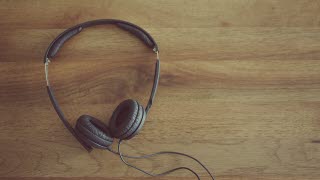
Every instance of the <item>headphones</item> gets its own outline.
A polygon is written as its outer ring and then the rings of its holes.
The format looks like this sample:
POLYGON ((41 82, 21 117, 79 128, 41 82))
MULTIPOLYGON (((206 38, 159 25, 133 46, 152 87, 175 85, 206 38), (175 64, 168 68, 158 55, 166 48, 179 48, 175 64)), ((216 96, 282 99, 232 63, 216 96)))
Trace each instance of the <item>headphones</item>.
POLYGON ((152 37, 144 30, 136 25, 122 20, 106 19, 99 20, 96 20, 85 22, 70 28, 63 32, 55 38, 49 46, 44 56, 46 83, 47 81, 47 89, 51 102, 59 117, 65 126, 71 133, 82 145, 89 153, 93 147, 103 149, 107 149, 113 143, 113 139, 116 138, 122 140, 129 140, 139 133, 144 123, 148 113, 153 103, 158 85, 160 73, 160 63, 158 46, 152 37), (138 101, 130 99, 121 102, 115 109, 109 122, 109 126, 105 125, 101 120, 89 115, 81 115, 78 119, 74 129, 66 119, 56 99, 49 83, 48 74, 48 66, 51 60, 58 52, 65 42, 82 31, 85 28, 98 25, 104 25, 106 24, 112 24, 131 33, 140 39, 157 54, 153 85, 149 100, 145 109, 143 107, 138 101))
POLYGON ((123 163, 144 173, 151 176, 162 176, 178 170, 187 170, 191 172, 200 180, 199 175, 191 169, 183 166, 179 167, 157 174, 153 174, 137 167, 126 162, 123 157, 137 159, 148 158, 162 154, 172 154, 187 157, 195 161, 203 167, 211 177, 214 180, 213 176, 207 168, 197 159, 189 155, 183 153, 171 151, 162 151, 152 154, 141 156, 133 156, 123 155, 120 150, 120 145, 122 140, 129 140, 139 133, 142 128, 155 97, 158 85, 160 74, 160 63, 158 46, 150 34, 138 26, 125 21, 112 19, 100 19, 81 23, 66 30, 59 35, 52 41, 47 50, 44 57, 46 85, 47 85, 47 91, 51 102, 57 114, 65 126, 89 153, 94 148, 105 149, 119 156, 123 163), (74 129, 66 119, 55 97, 50 85, 48 75, 48 65, 58 52, 65 42, 82 31, 85 28, 98 25, 103 25, 107 24, 112 24, 131 33, 143 41, 145 45, 152 49, 156 54, 156 63, 153 84, 149 100, 145 109, 143 107, 138 101, 130 99, 123 101, 117 106, 112 115, 108 126, 98 119, 89 115, 82 115, 78 118, 74 129), (111 149, 111 145, 115 138, 119 139, 117 152, 111 149))

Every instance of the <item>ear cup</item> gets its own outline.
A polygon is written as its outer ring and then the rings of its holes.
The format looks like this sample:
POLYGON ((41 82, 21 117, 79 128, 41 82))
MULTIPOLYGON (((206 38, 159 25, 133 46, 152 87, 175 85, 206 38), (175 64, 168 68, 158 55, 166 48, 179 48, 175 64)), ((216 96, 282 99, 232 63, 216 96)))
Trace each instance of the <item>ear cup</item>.
POLYGON ((75 128, 75 130, 78 136, 86 142, 92 146, 97 148, 104 149, 108 148, 113 142, 113 137, 112 139, 111 134, 108 127, 103 123, 99 120, 91 116, 87 115, 83 115, 78 118, 75 128))
POLYGON ((144 108, 136 101, 131 99, 129 99, 120 103, 117 107, 113 113, 113 114, 109 123, 110 130, 113 137, 120 139, 128 140, 135 136, 140 130, 142 127, 144 123, 146 115, 144 108))

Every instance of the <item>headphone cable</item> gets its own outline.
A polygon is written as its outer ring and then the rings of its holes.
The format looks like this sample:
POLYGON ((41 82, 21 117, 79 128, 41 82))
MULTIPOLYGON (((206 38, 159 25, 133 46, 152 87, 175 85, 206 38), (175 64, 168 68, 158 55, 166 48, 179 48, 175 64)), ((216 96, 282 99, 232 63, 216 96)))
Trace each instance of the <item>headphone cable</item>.
POLYGON ((120 147, 122 140, 119 140, 118 145, 118 152, 115 151, 110 148, 106 149, 113 153, 119 155, 122 162, 128 166, 134 168, 139 171, 144 173, 150 176, 163 176, 171 173, 175 171, 184 169, 189 171, 193 173, 197 178, 199 180, 200 180, 200 178, 198 174, 191 169, 186 167, 180 167, 169 170, 162 173, 157 174, 153 174, 149 172, 143 170, 133 165, 132 165, 125 161, 123 157, 134 159, 147 159, 152 157, 155 156, 163 154, 172 154, 184 156, 189 158, 195 161, 205 169, 212 179, 213 180, 214 180, 214 178, 212 174, 210 172, 205 166, 204 164, 203 164, 197 159, 189 155, 183 153, 170 151, 162 151, 151 154, 149 154, 141 156, 135 156, 123 155, 120 150, 120 147))

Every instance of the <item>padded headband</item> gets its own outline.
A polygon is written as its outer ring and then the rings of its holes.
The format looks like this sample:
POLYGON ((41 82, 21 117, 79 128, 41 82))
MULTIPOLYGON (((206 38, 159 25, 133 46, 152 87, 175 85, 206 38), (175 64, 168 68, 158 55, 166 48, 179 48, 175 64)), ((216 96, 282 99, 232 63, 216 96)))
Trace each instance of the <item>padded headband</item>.
POLYGON ((59 35, 52 41, 47 50, 44 57, 45 69, 45 74, 47 85, 47 90, 52 104, 59 117, 65 126, 78 141, 82 144, 84 148, 91 152, 92 147, 82 140, 66 119, 58 103, 50 86, 48 75, 48 68, 50 61, 58 52, 65 42, 74 36, 78 34, 85 28, 98 25, 113 24, 131 33, 140 39, 149 47, 155 52, 157 56, 156 60, 155 71, 152 89, 150 95, 148 103, 145 109, 146 115, 153 104, 153 102, 156 92, 158 85, 160 73, 160 63, 158 46, 150 34, 138 26, 128 22, 120 20, 110 19, 102 19, 98 20, 95 20, 82 23, 72 27, 66 30, 59 35))
POLYGON ((148 47, 153 48, 154 53, 155 52, 159 52, 158 47, 156 43, 149 33, 148 34, 145 30, 138 26, 128 22, 120 20, 110 19, 101 19, 99 20, 95 20, 82 23, 72 27, 68 29, 63 32, 57 37, 53 41, 48 48, 46 53, 45 56, 44 61, 45 63, 47 58, 52 58, 57 54, 59 50, 65 42, 82 31, 85 28, 98 25, 112 24, 116 25, 122 29, 128 31, 143 41, 148 47))

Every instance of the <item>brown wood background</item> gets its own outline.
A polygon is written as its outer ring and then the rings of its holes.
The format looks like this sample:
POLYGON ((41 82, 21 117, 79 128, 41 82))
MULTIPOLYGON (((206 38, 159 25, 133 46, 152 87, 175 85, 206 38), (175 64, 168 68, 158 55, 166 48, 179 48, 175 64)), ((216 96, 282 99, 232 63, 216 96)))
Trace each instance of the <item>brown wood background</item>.
MULTIPOLYGON (((122 147, 125 152, 136 155, 163 150, 175 150, 193 155, 203 161, 218 179, 319 179, 320 170, 320 0, 204 0, 198 1, 176 0, 153 1, 149 0, 83 1, 18 1, 0 1, 0 145, 0 176, 4 179, 10 177, 32 179, 38 177, 81 179, 143 179, 144 175, 122 164, 118 157, 105 151, 95 150, 89 155, 68 132, 58 118, 51 105, 45 89, 44 67, 42 60, 45 50, 54 37, 67 28, 83 21, 104 18, 124 19, 145 28, 158 41, 162 66, 160 84, 154 106, 141 133, 122 147)), ((86 113, 107 121, 115 107, 123 100, 133 97, 145 105, 151 88, 155 56, 144 44, 133 36, 112 26, 102 26, 95 28, 87 29, 67 43, 50 65, 50 79, 56 95, 68 119, 73 125, 80 115, 86 113)), ((139 166, 155 172, 185 164, 194 168, 204 177, 208 177, 196 163, 180 157, 162 156, 149 160, 130 161, 139 166)), ((161 179, 196 179, 188 172, 181 171, 161 179)))

